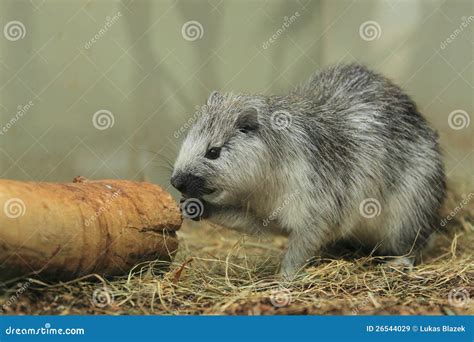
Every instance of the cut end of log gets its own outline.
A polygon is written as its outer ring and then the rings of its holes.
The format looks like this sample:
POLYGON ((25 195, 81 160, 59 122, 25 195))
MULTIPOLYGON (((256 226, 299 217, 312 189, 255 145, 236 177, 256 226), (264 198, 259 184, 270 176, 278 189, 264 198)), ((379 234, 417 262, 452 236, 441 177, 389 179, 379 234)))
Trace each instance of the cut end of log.
POLYGON ((37 275, 62 279, 70 279, 92 273, 96 273, 106 276, 127 274, 131 268, 142 262, 156 260, 166 262, 172 259, 178 247, 176 232, 181 226, 182 218, 177 205, 169 193, 158 186, 150 183, 121 180, 88 180, 83 177, 76 177, 72 183, 43 183, 0 180, 0 204, 5 208, 0 218, 0 270, 2 277, 16 275, 37 275), (9 208, 13 201, 18 205, 9 208))

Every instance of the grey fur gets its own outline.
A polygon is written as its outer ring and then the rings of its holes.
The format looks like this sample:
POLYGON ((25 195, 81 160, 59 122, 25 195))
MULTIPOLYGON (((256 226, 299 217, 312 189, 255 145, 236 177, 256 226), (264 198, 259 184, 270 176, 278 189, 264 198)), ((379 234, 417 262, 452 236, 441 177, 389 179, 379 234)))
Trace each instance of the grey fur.
POLYGON ((317 74, 285 96, 268 96, 245 94, 212 94, 202 112, 186 136, 175 164, 173 176, 184 173, 196 175, 203 179, 207 190, 211 189, 217 191, 212 195, 195 192, 204 205, 204 217, 215 223, 245 232, 274 231, 289 234, 289 247, 282 263, 282 273, 290 278, 311 257, 317 255, 322 248, 337 240, 347 240, 359 247, 366 247, 381 255, 400 256, 415 256, 439 223, 438 210, 445 195, 445 175, 436 135, 418 111, 414 102, 397 86, 385 78, 360 65, 336 65, 317 74), (222 147, 221 156, 214 160, 205 158, 206 151, 212 147, 222 147), (374 214, 362 212, 368 200, 380 205, 374 214))

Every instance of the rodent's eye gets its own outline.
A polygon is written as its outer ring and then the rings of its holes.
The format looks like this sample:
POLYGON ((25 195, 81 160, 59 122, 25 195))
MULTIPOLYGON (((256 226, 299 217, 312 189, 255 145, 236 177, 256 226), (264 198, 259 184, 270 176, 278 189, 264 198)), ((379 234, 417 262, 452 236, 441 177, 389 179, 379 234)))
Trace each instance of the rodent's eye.
POLYGON ((240 126, 239 131, 246 134, 250 132, 251 130, 252 132, 253 127, 249 126, 250 125, 246 125, 241 127, 240 126))
POLYGON ((206 152, 205 157, 209 159, 216 159, 220 156, 221 148, 219 147, 212 147, 206 152))

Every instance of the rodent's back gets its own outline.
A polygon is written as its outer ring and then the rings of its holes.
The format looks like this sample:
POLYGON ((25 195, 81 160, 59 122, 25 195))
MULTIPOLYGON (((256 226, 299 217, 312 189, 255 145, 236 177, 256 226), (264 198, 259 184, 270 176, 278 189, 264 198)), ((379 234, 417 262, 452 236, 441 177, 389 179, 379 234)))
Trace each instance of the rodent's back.
MULTIPOLYGON (((277 100, 292 109, 297 129, 289 130, 288 134, 297 134, 310 140, 306 145, 306 155, 314 170, 313 183, 324 189, 323 193, 329 200, 329 221, 342 222, 353 213, 360 217, 358 206, 367 197, 377 198, 387 215, 405 227, 396 233, 399 237, 399 245, 389 246, 389 250, 404 253, 419 233, 418 243, 424 242, 437 224, 437 211, 445 195, 445 178, 436 132, 430 128, 412 100, 394 83, 360 65, 352 64, 336 66, 319 72, 283 99, 277 100), (293 106, 286 104, 293 102, 293 106)), ((321 195, 321 189, 310 189, 317 196, 321 195)))
POLYGON ((321 135, 332 138, 325 142, 331 144, 331 140, 336 140, 335 144, 348 144, 355 149, 359 143, 361 148, 387 149, 387 153, 396 152, 396 148, 403 150, 415 145, 422 144, 439 153, 437 141, 438 135, 427 123, 409 96, 404 93, 402 89, 384 77, 373 72, 361 65, 354 64, 336 66, 324 70, 311 77, 308 82, 296 88, 289 97, 296 95, 311 105, 305 105, 311 110, 301 111, 295 115, 301 115, 302 122, 307 122, 309 131, 317 141, 321 135))
MULTIPOLYGON (((325 110, 321 112, 325 117, 329 114, 346 115, 357 113, 365 109, 372 109, 381 114, 391 111, 398 111, 397 115, 391 116, 386 119, 400 122, 404 121, 415 129, 421 128, 424 132, 427 127, 425 119, 418 112, 415 103, 405 94, 401 88, 386 78, 359 64, 345 64, 333 66, 315 74, 305 83, 296 88, 293 93, 305 98, 315 106, 325 110)), ((313 113, 317 115, 318 111, 313 113)))

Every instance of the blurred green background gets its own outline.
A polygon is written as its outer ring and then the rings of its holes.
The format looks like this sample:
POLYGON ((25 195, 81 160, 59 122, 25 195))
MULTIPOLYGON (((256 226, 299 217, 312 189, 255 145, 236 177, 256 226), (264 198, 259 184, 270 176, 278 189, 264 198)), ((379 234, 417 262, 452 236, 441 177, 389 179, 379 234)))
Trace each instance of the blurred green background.
POLYGON ((427 118, 440 133, 449 178, 453 183, 472 186, 474 165, 474 139, 472 122, 474 73, 473 56, 474 2, 470 0, 438 1, 424 0, 388 1, 292 1, 284 0, 262 1, 238 0, 166 1, 0 0, 0 173, 0 177, 27 180, 69 181, 77 175, 93 178, 123 178, 152 181, 168 186, 169 168, 165 159, 174 160, 185 130, 187 121, 212 90, 253 92, 268 94, 285 92, 322 67, 339 62, 359 61, 386 75, 402 86, 415 100, 427 118))

